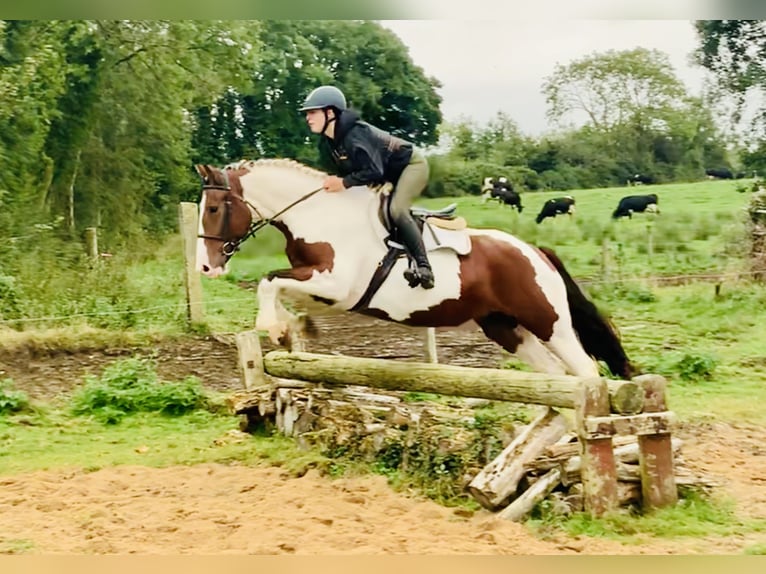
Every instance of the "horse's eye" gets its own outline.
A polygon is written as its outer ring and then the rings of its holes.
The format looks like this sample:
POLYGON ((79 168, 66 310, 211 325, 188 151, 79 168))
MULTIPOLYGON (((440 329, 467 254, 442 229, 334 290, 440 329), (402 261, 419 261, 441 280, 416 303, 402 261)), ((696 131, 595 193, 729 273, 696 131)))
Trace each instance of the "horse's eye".
POLYGON ((213 206, 209 207, 209 212, 212 213, 216 213, 218 211, 218 207, 216 206, 213 206))

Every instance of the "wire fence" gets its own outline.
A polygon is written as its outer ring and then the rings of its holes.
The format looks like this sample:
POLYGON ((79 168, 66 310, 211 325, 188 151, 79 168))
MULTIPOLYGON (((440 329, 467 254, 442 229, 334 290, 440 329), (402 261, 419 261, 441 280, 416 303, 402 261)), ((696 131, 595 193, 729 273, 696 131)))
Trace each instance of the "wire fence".
MULTIPOLYGON (((635 276, 620 278, 603 279, 593 278, 575 278, 578 284, 584 287, 599 285, 614 285, 643 283, 658 286, 697 282, 720 281, 747 278, 762 275, 763 271, 728 271, 669 275, 635 276)), ((126 314, 139 315, 147 315, 161 311, 186 311, 187 301, 180 301, 172 304, 151 306, 143 308, 118 309, 102 311, 84 312, 61 315, 51 315, 35 317, 26 317, 11 319, 0 319, 0 325, 10 325, 51 322, 62 322, 91 317, 118 316, 126 314)), ((211 307, 243 303, 254 303, 254 295, 246 297, 205 298, 205 305, 211 307)))

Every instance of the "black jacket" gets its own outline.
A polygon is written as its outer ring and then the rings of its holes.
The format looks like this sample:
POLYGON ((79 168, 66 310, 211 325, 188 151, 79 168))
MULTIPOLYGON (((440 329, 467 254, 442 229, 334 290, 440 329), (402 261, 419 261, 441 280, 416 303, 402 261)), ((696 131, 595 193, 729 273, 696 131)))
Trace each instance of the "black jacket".
POLYGON ((342 112, 335 126, 335 138, 331 139, 325 136, 321 138, 320 152, 336 166, 346 188, 358 185, 369 185, 389 182, 396 185, 402 172, 409 162, 413 151, 412 144, 361 120, 358 114, 352 110, 348 109, 342 112))

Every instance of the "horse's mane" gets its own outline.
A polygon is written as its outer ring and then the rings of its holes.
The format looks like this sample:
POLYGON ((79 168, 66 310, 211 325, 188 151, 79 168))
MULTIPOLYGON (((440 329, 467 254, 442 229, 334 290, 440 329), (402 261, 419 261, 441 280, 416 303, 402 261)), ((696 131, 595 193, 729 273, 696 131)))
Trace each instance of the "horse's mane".
MULTIPOLYGON (((322 170, 316 169, 290 158, 263 158, 255 160, 249 160, 245 159, 227 164, 223 169, 247 173, 253 171, 256 167, 273 166, 281 167, 285 166, 308 175, 320 177, 326 177, 328 174, 322 170)), ((390 192, 392 185, 388 183, 382 184, 369 184, 365 186, 374 191, 390 192)))
POLYGON ((244 169, 251 172, 255 167, 267 166, 286 166, 306 174, 314 176, 326 176, 327 173, 311 167, 289 158, 261 158, 263 159, 251 160, 245 159, 226 165, 224 169, 230 169, 237 170, 244 169))

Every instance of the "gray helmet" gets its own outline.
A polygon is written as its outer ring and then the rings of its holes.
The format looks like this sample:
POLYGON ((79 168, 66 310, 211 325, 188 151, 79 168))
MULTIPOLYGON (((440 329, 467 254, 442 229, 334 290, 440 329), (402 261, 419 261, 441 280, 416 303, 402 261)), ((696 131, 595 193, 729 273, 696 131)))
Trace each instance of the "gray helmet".
POLYGON ((325 85, 327 86, 321 86, 315 89, 308 95, 299 111, 303 112, 309 110, 326 108, 327 107, 334 107, 340 110, 344 110, 347 106, 345 97, 341 90, 333 86, 325 85))

